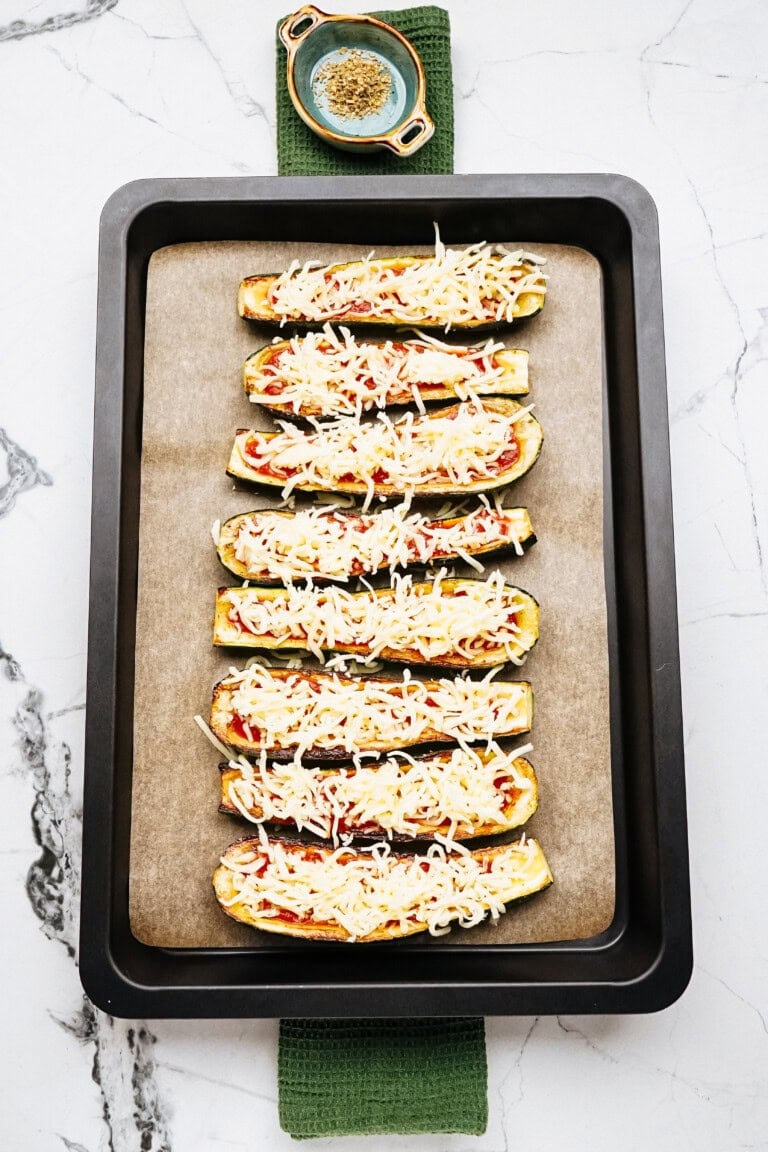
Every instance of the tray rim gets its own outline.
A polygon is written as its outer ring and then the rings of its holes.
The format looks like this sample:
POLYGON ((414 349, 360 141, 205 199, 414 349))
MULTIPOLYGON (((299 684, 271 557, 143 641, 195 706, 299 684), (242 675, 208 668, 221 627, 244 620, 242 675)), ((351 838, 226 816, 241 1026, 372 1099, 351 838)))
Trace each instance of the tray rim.
MULTIPOLYGON (((96 1004, 117 1016, 427 1015, 653 1011, 666 1006, 682 994, 692 971, 691 931, 670 464, 657 214, 649 193, 634 180, 615 174, 501 175, 387 178, 387 199, 396 202, 484 198, 488 200, 602 200, 619 209, 631 233, 637 384, 643 463, 652 473, 655 483, 642 486, 648 609, 647 637, 651 663, 651 714, 654 746, 662 936, 658 950, 633 979, 478 984, 448 981, 383 984, 381 1005, 370 1004, 371 984, 335 983, 331 986, 307 985, 154 985, 137 981, 121 968, 111 946, 112 827, 114 792, 112 773, 99 769, 105 753, 104 706, 110 712, 116 697, 118 522, 113 514, 121 496, 122 420, 113 420, 116 401, 122 418, 128 241, 130 229, 146 209, 161 205, 254 203, 268 201, 300 205, 306 198, 337 203, 381 199, 366 177, 230 177, 137 180, 121 187, 106 201, 100 223, 94 438, 91 579, 84 797, 83 879, 81 903, 80 970, 84 988, 96 1004), (94 588, 104 590, 105 572, 112 573, 111 596, 94 605, 94 588)), ((542 952, 607 953, 621 944, 623 926, 590 940, 502 947, 519 954, 542 952)), ((246 949, 183 950, 190 959, 246 953, 246 949)))

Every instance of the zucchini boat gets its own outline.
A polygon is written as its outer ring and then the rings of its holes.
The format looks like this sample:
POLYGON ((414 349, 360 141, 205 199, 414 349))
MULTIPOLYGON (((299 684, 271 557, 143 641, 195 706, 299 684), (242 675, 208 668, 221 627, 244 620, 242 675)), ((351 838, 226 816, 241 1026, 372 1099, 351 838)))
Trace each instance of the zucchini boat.
POLYGON ((258 768, 243 762, 220 765, 221 812, 241 816, 252 822, 295 826, 337 843, 339 834, 392 839, 412 839, 444 834, 455 840, 499 834, 523 825, 537 810, 538 788, 534 768, 523 755, 531 746, 505 752, 496 744, 487 749, 458 748, 415 758, 400 753, 377 762, 349 768, 308 768, 294 762, 258 768))
POLYGON ((314 324, 328 322, 382 325, 406 325, 425 328, 485 330, 502 327, 539 312, 545 303, 546 283, 540 259, 521 250, 509 251, 498 245, 478 244, 465 249, 446 249, 438 239, 435 255, 414 255, 362 260, 318 267, 312 261, 302 266, 295 260, 285 272, 252 276, 242 280, 237 298, 240 317, 270 323, 314 324))
POLYGON ((498 570, 485 581, 476 579, 443 579, 442 574, 433 580, 413 584, 412 576, 393 574, 391 587, 352 593, 346 589, 291 585, 286 588, 240 587, 219 589, 216 602, 213 643, 218 646, 308 650, 322 660, 324 652, 333 651, 362 657, 367 663, 382 659, 396 662, 473 669, 493 667, 508 661, 520 666, 539 636, 539 605, 530 594, 506 583, 498 570))
POLYGON ((238 429, 227 471, 234 478, 281 489, 284 498, 294 491, 327 491, 366 495, 368 504, 374 496, 419 495, 459 495, 496 489, 517 480, 533 466, 539 455, 543 439, 542 427, 526 408, 511 400, 496 399, 461 403, 420 416, 409 413, 394 423, 386 413, 380 413, 374 422, 361 422, 357 417, 343 417, 309 432, 284 424, 280 433, 238 429))
POLYGON ((438 562, 462 560, 480 572, 485 568, 478 558, 506 554, 519 556, 536 541, 528 510, 522 507, 503 509, 481 506, 467 515, 432 520, 400 505, 371 514, 310 508, 293 511, 263 509, 234 516, 213 529, 219 561, 238 578, 261 584, 280 584, 310 578, 315 582, 343 581, 389 569, 431 565, 438 562))
POLYGON ((427 337, 400 342, 361 343, 344 327, 337 335, 329 324, 321 331, 272 343, 248 357, 243 368, 243 385, 249 400, 267 407, 270 412, 303 419, 336 417, 415 402, 423 412, 425 402, 459 399, 482 395, 522 395, 528 393, 528 352, 509 348, 490 339, 482 346, 467 347, 446 344, 427 337))
POLYGON ((521 735, 531 730, 533 714, 533 692, 527 681, 502 681, 489 675, 478 681, 462 677, 416 680, 405 670, 401 679, 372 676, 351 677, 329 672, 273 669, 254 663, 241 671, 232 673, 214 686, 210 722, 214 735, 232 750, 256 757, 263 752, 277 760, 308 759, 319 761, 349 760, 359 753, 386 752, 415 746, 480 742, 521 735))
POLYGON ((217 900, 227 915, 254 928, 308 939, 366 943, 394 939, 425 931, 442 936, 454 922, 466 928, 500 916, 510 902, 546 889, 554 879, 538 841, 525 838, 495 847, 448 852, 439 844, 432 845, 426 855, 395 855, 386 843, 377 844, 369 851, 302 843, 268 838, 261 828, 259 838, 245 838, 229 846, 214 873, 213 884, 217 900))

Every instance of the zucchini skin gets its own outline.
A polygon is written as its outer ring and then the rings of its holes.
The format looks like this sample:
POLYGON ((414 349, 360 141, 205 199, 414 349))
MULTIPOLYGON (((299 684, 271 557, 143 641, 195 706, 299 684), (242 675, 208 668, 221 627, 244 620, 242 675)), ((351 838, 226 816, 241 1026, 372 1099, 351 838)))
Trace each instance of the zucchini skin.
MULTIPOLYGON (((235 629, 228 619, 228 608, 224 598, 229 593, 256 594, 260 600, 279 599, 284 593, 284 589, 262 588, 224 588, 218 590, 215 613, 213 644, 218 647, 253 648, 269 650, 306 649, 306 644, 300 640, 276 641, 271 637, 239 632, 233 637, 227 635, 235 629)), ((416 649, 407 650, 386 648, 376 657, 397 664, 418 665, 448 669, 486 670, 508 660, 502 649, 491 649, 470 659, 458 653, 431 659, 424 656, 416 649)), ((539 603, 530 593, 511 585, 504 585, 510 594, 521 596, 524 602, 517 615, 523 617, 522 624, 523 634, 519 639, 519 656, 525 659, 539 639, 539 603)), ((442 580, 441 588, 447 598, 467 585, 485 584, 482 580, 467 578, 442 580)), ((364 644, 338 644, 324 650, 350 655, 369 656, 371 648, 364 644)), ((376 598, 385 602, 393 594, 391 588, 375 589, 376 598)), ((432 580, 413 585, 414 592, 434 587, 432 580)), ((368 598, 371 593, 366 590, 352 595, 368 598)))
MULTIPOLYGON (((528 412, 516 421, 516 439, 522 451, 512 466, 495 476, 486 477, 460 485, 450 481, 432 481, 397 487, 392 483, 373 482, 374 496, 397 497, 408 491, 420 496, 452 496, 491 491, 506 486, 526 474, 536 464, 541 452, 544 436, 541 424, 528 412)), ((269 489, 284 488, 289 478, 271 475, 249 465, 243 460, 238 448, 240 441, 251 434, 251 430, 241 428, 236 430, 236 437, 226 471, 231 478, 269 489)), ((346 493, 363 496, 368 494, 368 485, 363 481, 300 482, 294 485, 294 491, 311 492, 317 491, 346 493)), ((515 401, 500 399, 485 399, 482 408, 511 417, 521 407, 515 401)), ((434 410, 420 420, 444 418, 458 409, 460 405, 452 405, 446 408, 434 410)), ((264 440, 269 440, 281 433, 258 433, 264 440)))
MULTIPOLYGON (((517 757, 513 763, 517 772, 531 782, 532 787, 527 797, 527 802, 515 816, 514 821, 495 824, 475 824, 470 831, 462 829, 455 831, 454 840, 466 840, 502 834, 520 826, 528 821, 536 812, 538 805, 538 781, 532 764, 525 757, 517 757)), ((344 832, 352 835, 355 839, 372 840, 387 837, 394 842, 404 842, 416 840, 431 840, 436 832, 445 833, 448 829, 443 825, 420 824, 421 831, 408 835, 396 832, 390 833, 379 825, 355 826, 345 822, 344 832)), ((242 813, 229 799, 226 786, 232 779, 240 777, 240 772, 226 763, 220 763, 219 767, 221 788, 221 796, 218 810, 223 814, 243 818, 242 813)), ((284 827, 293 824, 288 818, 280 819, 273 818, 264 823, 284 827)), ((453 749, 436 754, 441 759, 450 760, 453 749)), ((512 815, 520 800, 519 795, 507 807, 512 815)), ((329 775, 336 775, 341 770, 326 767, 322 770, 329 775)), ((434 753, 413 758, 419 760, 436 758, 434 753)), ((372 763, 365 767, 376 767, 372 763)), ((258 821, 259 817, 254 815, 254 820, 258 821)), ((483 750, 477 749, 481 756, 483 750)))
MULTIPOLYGON (((253 381, 252 375, 259 372, 271 362, 273 356, 290 350, 290 340, 265 345, 246 359, 243 369, 243 387, 250 401, 258 404, 272 415, 295 421, 314 419, 321 421, 335 418, 334 414, 323 413, 317 406, 302 404, 298 410, 290 403, 267 402, 253 381)), ((492 359, 505 353, 524 358, 524 368, 516 369, 513 364, 506 365, 502 362, 500 366, 505 373, 495 384, 492 389, 483 389, 477 394, 483 396, 505 396, 516 397, 526 395, 530 392, 527 367, 528 353, 521 349, 504 349, 492 355, 492 359)), ((429 383, 417 388, 424 403, 455 402, 459 397, 452 386, 429 383)), ((396 397, 388 399, 384 405, 370 404, 364 411, 378 411, 388 407, 394 407, 413 404, 414 398, 411 390, 404 388, 396 397)), ((370 347, 372 342, 359 342, 358 348, 370 347)), ((406 346, 417 342, 402 341, 406 346)))
MULTIPOLYGON (((260 509, 231 517, 220 525, 219 542, 216 546, 217 555, 222 566, 240 580, 248 580, 256 584, 266 586, 283 586, 284 581, 281 577, 267 578, 250 570, 235 557, 233 541, 239 523, 253 517, 263 516, 270 517, 278 516, 290 519, 297 514, 293 511, 277 509, 260 509)), ((519 554, 511 542, 479 549, 467 548, 467 552, 474 556, 492 558, 519 558, 519 554)), ((312 572, 312 579, 317 584, 346 583, 361 576, 369 576, 392 567, 385 561, 377 570, 365 569, 346 578, 327 575, 321 572, 312 572)), ((525 553, 538 541, 525 508, 511 508, 503 510, 507 513, 519 512, 524 523, 525 535, 517 541, 525 553)), ((393 566, 398 570, 421 570, 435 563, 437 559, 426 562, 416 562, 393 566)), ((431 524, 452 525, 468 518, 468 515, 430 522, 431 524)), ((359 519, 359 513, 337 510, 332 515, 353 520, 359 519)), ((459 562, 460 558, 456 553, 439 557, 439 563, 459 562)), ((304 579, 297 575, 293 579, 304 579)))
MULTIPOLYGON (((386 317, 367 317, 363 314, 351 312, 322 316, 316 319, 302 318, 284 318, 274 312, 265 299, 268 289, 283 273, 264 273, 244 278, 238 292, 238 313, 244 319, 293 327, 299 330, 305 330, 326 322, 361 327, 389 328, 414 324, 414 319, 394 313, 386 317)), ((521 298, 528 297, 522 305, 522 311, 512 320, 482 319, 450 323, 451 331, 487 332, 508 328, 518 321, 535 315, 543 309, 546 296, 545 292, 527 292, 521 298)), ((377 266, 392 267, 406 267, 433 261, 434 254, 380 258, 374 262, 377 266)), ((426 331, 444 331, 449 325, 426 315, 418 323, 418 327, 426 331)), ((350 261, 328 266, 328 272, 363 265, 364 261, 350 261)))
MULTIPOLYGON (((260 918, 241 903, 226 907, 221 903, 233 893, 229 881, 232 871, 221 863, 213 873, 213 886, 216 897, 225 913, 237 921, 261 930, 316 941, 350 942, 347 934, 339 924, 311 922, 295 923, 272 918, 260 918)), ((536 850, 534 865, 542 876, 518 892, 510 893, 506 905, 544 890, 552 884, 554 879, 541 847, 535 839, 527 838, 528 843, 534 843, 536 850)), ((397 939, 427 931, 429 926, 423 922, 414 922, 404 930, 400 927, 384 927, 354 942, 360 944, 397 939)), ((261 844, 258 838, 246 837, 228 846, 223 856, 234 861, 240 853, 247 851, 260 852, 261 844)), ((517 847, 519 840, 510 843, 474 850, 472 854, 478 862, 496 857, 517 847)), ((328 856, 332 849, 321 844, 298 844, 289 838, 271 837, 271 841, 279 840, 289 851, 309 848, 328 856)), ((392 856, 405 856, 409 854, 395 851, 392 856)))
MULTIPOLYGON (((214 734, 225 744, 237 752, 253 758, 258 757, 264 749, 270 758, 280 763, 294 760, 298 747, 298 741, 282 746, 268 746, 259 741, 248 740, 233 730, 227 719, 230 710, 228 705, 229 689, 225 678, 213 687, 210 726, 214 734)), ((435 728, 424 730, 417 740, 400 739, 396 746, 387 741, 371 741, 360 749, 366 752, 388 752, 408 748, 426 751, 456 746, 456 738, 435 728)), ((524 702, 519 709, 521 720, 509 729, 497 729, 492 734, 494 739, 523 736, 530 732, 533 721, 534 697, 531 683, 525 680, 505 681, 496 679, 495 686, 512 685, 520 689, 524 702)), ((312 746, 303 753, 303 762, 343 763, 351 761, 354 755, 342 744, 333 746, 312 746)), ((294 677, 319 683, 332 678, 330 673, 319 671, 297 671, 271 668, 268 673, 273 680, 286 681, 294 677)), ((400 688, 403 681, 390 677, 375 676, 366 679, 378 685, 400 688)), ((424 680, 427 690, 440 687, 436 680, 424 680)), ((339 676, 340 681, 350 682, 350 677, 339 676)), ((486 743, 479 738, 472 743, 486 743)))

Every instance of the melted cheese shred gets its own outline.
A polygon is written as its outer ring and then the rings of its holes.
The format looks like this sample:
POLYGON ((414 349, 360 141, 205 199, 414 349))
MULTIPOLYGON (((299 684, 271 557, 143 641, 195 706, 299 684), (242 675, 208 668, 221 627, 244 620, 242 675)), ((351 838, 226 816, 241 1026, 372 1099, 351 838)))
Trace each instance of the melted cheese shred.
POLYGON ((226 743, 234 743, 228 726, 235 718, 247 725, 253 750, 291 750, 299 759, 310 750, 340 750, 350 756, 374 748, 396 749, 434 739, 452 740, 463 745, 526 732, 531 728, 533 701, 530 683, 523 681, 495 681, 493 670, 480 680, 458 677, 427 681, 414 680, 406 668, 401 680, 347 677, 334 673, 302 673, 276 674, 256 662, 222 680, 215 690, 211 721, 213 732, 226 743))
POLYGON ((356 417, 344 417, 306 432, 280 421, 282 432, 267 434, 252 429, 237 432, 229 467, 232 474, 258 480, 263 476, 283 479, 282 494, 285 499, 297 488, 334 490, 352 482, 363 486, 367 493, 364 511, 381 486, 400 492, 413 492, 421 486, 436 492, 442 484, 453 490, 481 481, 492 487, 519 458, 520 448, 515 426, 519 420, 538 428, 527 408, 510 401, 463 402, 437 415, 416 417, 411 411, 394 423, 386 412, 380 412, 373 422, 362 422, 356 417))
POLYGON ((411 575, 392 574, 390 589, 377 593, 372 590, 354 593, 337 586, 319 590, 311 585, 293 585, 278 591, 247 587, 223 589, 218 593, 214 644, 235 645, 251 640, 256 646, 305 648, 322 661, 324 651, 353 649, 368 659, 404 657, 429 663, 445 658, 472 666, 509 661, 520 666, 538 634, 527 622, 538 615, 535 601, 526 593, 505 583, 502 572, 494 571, 487 580, 455 580, 444 586, 445 569, 433 581, 414 584, 411 575))
POLYGON ((438 560, 459 557, 480 573, 485 567, 473 552, 511 546, 519 556, 523 553, 522 543, 533 534, 526 508, 499 510, 484 506, 452 522, 432 520, 418 513, 410 513, 407 505, 403 504, 368 515, 343 515, 314 506, 288 515, 266 509, 234 518, 213 535, 220 552, 231 542, 233 565, 223 555, 224 563, 243 578, 261 582, 287 582, 315 577, 345 581, 357 575, 372 574, 383 568, 404 568, 412 564, 429 565, 438 560))
POLYGON ((432 844, 425 856, 393 856, 387 843, 379 843, 368 849, 322 849, 272 840, 260 829, 260 841, 245 841, 229 847, 214 878, 218 901, 231 915, 276 931, 301 933, 301 925, 310 930, 315 926, 330 928, 328 935, 351 942, 400 936, 427 929, 432 935, 443 935, 453 923, 469 929, 489 916, 496 921, 508 902, 543 889, 553 878, 538 842, 525 838, 495 850, 470 851, 452 842, 432 844))
POLYGON ((541 270, 542 259, 521 249, 512 251, 482 242, 464 249, 447 249, 437 236, 434 257, 424 257, 376 260, 372 254, 364 260, 340 265, 320 266, 312 260, 301 266, 297 260, 271 282, 266 298, 273 316, 283 324, 289 321, 329 322, 337 318, 390 319, 402 324, 435 324, 449 330, 452 326, 475 322, 509 323, 526 310, 523 298, 532 294, 543 304, 547 278, 541 270))
POLYGON ((454 395, 461 399, 503 392, 527 393, 527 352, 506 349, 503 344, 490 340, 478 347, 451 346, 425 336, 401 343, 361 343, 343 326, 338 335, 328 323, 321 331, 290 339, 270 357, 265 351, 246 360, 243 383, 251 401, 267 406, 287 407, 294 415, 337 416, 355 414, 413 400, 424 411, 421 389, 440 389, 440 395, 454 395))
POLYGON ((230 775, 222 778, 222 798, 252 823, 286 822, 338 843, 338 833, 362 831, 407 837, 442 831, 451 839, 489 833, 478 829, 506 830, 523 824, 532 814, 536 801, 536 782, 531 766, 522 758, 532 745, 505 752, 495 742, 489 750, 462 749, 416 758, 400 752, 369 766, 329 770, 303 767, 300 762, 266 764, 266 754, 257 766, 244 761, 230 763, 230 775))

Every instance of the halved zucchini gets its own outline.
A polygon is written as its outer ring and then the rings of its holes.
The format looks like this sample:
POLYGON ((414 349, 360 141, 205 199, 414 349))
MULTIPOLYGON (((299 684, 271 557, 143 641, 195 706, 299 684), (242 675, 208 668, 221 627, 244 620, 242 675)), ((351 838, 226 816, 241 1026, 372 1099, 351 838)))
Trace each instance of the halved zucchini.
POLYGON ((384 843, 373 853, 347 848, 335 851, 330 847, 264 837, 239 840, 228 847, 213 875, 214 892, 223 910, 234 919, 260 930, 308 939, 366 943, 394 939, 426 931, 440 936, 453 922, 469 928, 490 917, 496 919, 510 902, 546 889, 554 880, 539 842, 524 837, 517 841, 466 853, 449 854, 435 845, 426 856, 395 854, 384 843))
POLYGON ((221 800, 219 811, 259 823, 295 826, 299 831, 306 829, 326 839, 342 834, 378 838, 383 836, 398 840, 431 837, 438 833, 458 840, 499 834, 523 825, 535 812, 538 804, 538 784, 532 764, 521 755, 494 747, 473 749, 461 748, 413 758, 397 755, 358 767, 314 770, 294 763, 284 765, 273 763, 270 769, 259 770, 232 763, 220 765, 221 800))
POLYGON ((494 572, 489 579, 439 579, 413 583, 410 576, 394 576, 392 587, 352 593, 340 588, 322 589, 292 585, 287 588, 245 587, 220 588, 217 593, 213 641, 216 646, 268 649, 305 649, 320 657, 322 652, 333 651, 375 660, 471 669, 491 668, 508 661, 521 665, 539 637, 539 603, 528 593, 504 582, 501 572, 494 572))
POLYGON ((523 252, 498 252, 487 244, 463 250, 441 250, 435 255, 401 256, 341 263, 318 268, 292 266, 285 272, 254 275, 241 281, 238 296, 239 316, 262 322, 303 325, 331 322, 348 324, 407 325, 425 328, 488 330, 510 325, 516 320, 536 314, 544 305, 547 281, 536 260, 523 252))
POLYGON ((427 339, 380 343, 359 342, 344 328, 340 337, 327 324, 323 332, 310 332, 306 336, 272 343, 249 356, 244 365, 243 384, 250 401, 266 406, 271 413, 304 418, 329 418, 400 405, 466 398, 470 395, 522 395, 528 393, 528 352, 504 347, 489 339, 484 347, 454 346, 427 339))
POLYGON ((517 736, 530 731, 533 719, 533 695, 530 683, 489 678, 474 681, 463 677, 416 680, 406 670, 400 679, 375 676, 353 677, 322 671, 299 671, 269 668, 254 663, 241 671, 232 673, 214 686, 210 722, 213 733, 233 751, 256 757, 263 751, 276 760, 343 761, 360 752, 384 752, 411 747, 480 742, 517 736))
POLYGON ((281 584, 310 577, 316 582, 345 581, 389 568, 404 568, 483 556, 520 555, 537 541, 527 508, 498 509, 482 506, 465 515, 435 521, 416 513, 405 514, 400 506, 369 514, 313 508, 296 511, 264 509, 233 516, 219 526, 216 548, 221 563, 238 578, 261 584, 281 584))
POLYGON ((347 416, 308 433, 288 425, 274 433, 238 429, 227 471, 234 478, 282 489, 286 495, 293 491, 326 491, 389 497, 407 492, 422 496, 463 494, 488 491, 507 485, 529 471, 539 456, 543 439, 542 427, 527 409, 511 400, 497 399, 463 403, 415 417, 411 413, 394 423, 383 414, 374 422, 362 422, 347 416))

